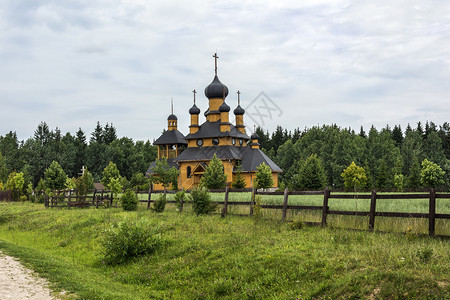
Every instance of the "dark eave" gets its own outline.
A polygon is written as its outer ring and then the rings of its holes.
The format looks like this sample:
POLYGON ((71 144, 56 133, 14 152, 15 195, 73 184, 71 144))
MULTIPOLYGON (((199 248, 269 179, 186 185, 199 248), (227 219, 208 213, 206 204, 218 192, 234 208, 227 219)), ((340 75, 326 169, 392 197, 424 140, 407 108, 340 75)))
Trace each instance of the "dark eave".
MULTIPOLYGON (((167 163, 169 167, 170 168, 175 167, 178 171, 179 169, 179 165, 173 160, 175 159, 167 159, 167 163)), ((152 162, 147 171, 146 174, 153 174, 154 172, 152 170, 156 164, 156 161, 155 161, 153 162, 152 162)))
POLYGON ((176 130, 169 130, 164 132, 153 144, 155 145, 174 144, 187 144, 187 143, 183 134, 179 131, 175 129, 176 130))
MULTIPOLYGON (((237 130, 235 126, 231 124, 230 127, 230 131, 224 132, 220 132, 220 127, 221 121, 213 122, 205 121, 200 127, 196 133, 192 134, 188 134, 185 138, 186 140, 195 139, 207 138, 220 137, 230 137, 241 138, 247 140, 251 139, 248 135, 244 134, 237 130)), ((226 123, 229 124, 231 123, 226 123)))

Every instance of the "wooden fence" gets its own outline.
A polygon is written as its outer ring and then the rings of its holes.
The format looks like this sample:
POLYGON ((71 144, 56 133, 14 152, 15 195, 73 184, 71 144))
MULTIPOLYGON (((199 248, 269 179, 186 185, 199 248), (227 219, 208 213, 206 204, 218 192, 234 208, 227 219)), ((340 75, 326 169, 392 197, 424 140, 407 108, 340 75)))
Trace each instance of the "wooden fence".
MULTIPOLYGON (((436 214, 436 199, 450 199, 450 193, 437 193, 432 188, 429 193, 413 194, 377 194, 376 190, 369 194, 358 194, 357 199, 370 199, 370 211, 352 211, 330 210, 328 205, 329 199, 354 199, 354 194, 332 194, 327 188, 323 191, 290 191, 286 188, 284 192, 260 192, 250 189, 242 190, 230 189, 227 187, 226 189, 216 190, 210 190, 214 193, 224 193, 224 200, 216 203, 223 205, 221 213, 224 217, 228 212, 228 206, 232 205, 249 206, 250 210, 249 216, 253 214, 255 204, 254 201, 256 195, 283 195, 283 204, 261 204, 260 207, 266 209, 282 210, 282 221, 286 220, 287 210, 317 210, 322 212, 322 219, 319 224, 323 227, 327 225, 327 215, 369 216, 368 229, 373 232, 375 226, 375 217, 413 218, 427 218, 429 225, 428 232, 430 236, 435 236, 436 219, 450 219, 450 214, 436 214), (428 213, 383 212, 376 212, 376 204, 378 199, 389 199, 393 200, 408 199, 429 199, 429 208, 428 213), (289 195, 323 195, 323 204, 319 206, 289 205, 289 195), (229 201, 229 192, 247 192, 252 191, 251 201, 246 202, 238 201, 229 201)), ((150 202, 154 202, 151 198, 152 191, 148 191, 148 200, 141 200, 141 202, 147 202, 147 206, 150 207, 150 202)), ((153 193, 161 193, 164 191, 153 191, 153 193)), ((179 203, 182 211, 183 203, 179 203)), ((168 203, 175 203, 175 201, 168 201, 168 203)))
MULTIPOLYGON (((429 193, 409 194, 378 194, 375 190, 370 194, 358 194, 357 199, 370 199, 370 211, 352 211, 330 210, 328 203, 330 199, 354 199, 354 194, 347 194, 331 193, 327 188, 323 191, 290 191, 286 188, 284 192, 265 192, 248 189, 231 189, 227 187, 226 189, 212 190, 209 192, 216 193, 224 193, 224 201, 217 201, 216 203, 223 206, 221 212, 222 216, 228 215, 228 206, 248 206, 250 209, 249 215, 253 215, 254 211, 256 195, 283 195, 283 204, 261 204, 260 208, 267 209, 282 210, 282 221, 286 221, 287 210, 314 210, 321 211, 322 215, 320 225, 326 227, 328 215, 337 215, 364 216, 369 217, 368 226, 368 230, 373 231, 375 227, 375 217, 381 217, 408 218, 427 218, 429 224, 428 232, 430 236, 435 236, 436 219, 450 219, 450 214, 440 214, 436 213, 436 199, 450 199, 450 193, 437 193, 432 188, 429 193), (385 212, 376 211, 377 199, 389 199, 393 200, 404 199, 429 199, 429 204, 428 213, 385 212), (322 205, 318 206, 293 205, 289 204, 289 195, 323 195, 323 201, 322 205), (252 192, 251 201, 229 201, 229 193, 234 193, 236 192, 252 192)), ((117 207, 117 200, 113 198, 112 192, 108 191, 90 191, 92 195, 80 197, 75 190, 62 192, 52 192, 53 196, 46 196, 45 203, 46 207, 89 207, 93 206, 97 207, 112 207, 115 200, 115 207, 117 207)), ((139 191, 138 194, 146 194, 148 199, 139 201, 147 204, 147 210, 152 202, 152 195, 165 192, 161 190, 150 190, 148 191, 139 191)), ((185 202, 182 201, 179 205, 182 212, 185 202)), ((166 193, 172 194, 176 191, 166 191, 166 193)), ((166 203, 176 203, 176 201, 171 200, 166 203)))

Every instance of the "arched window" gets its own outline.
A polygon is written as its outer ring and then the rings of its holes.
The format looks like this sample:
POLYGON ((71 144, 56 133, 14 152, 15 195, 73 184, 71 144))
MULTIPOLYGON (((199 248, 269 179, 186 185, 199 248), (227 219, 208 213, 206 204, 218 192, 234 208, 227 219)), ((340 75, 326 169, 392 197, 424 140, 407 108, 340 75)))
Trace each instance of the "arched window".
POLYGON ((186 170, 187 170, 187 178, 190 178, 191 176, 191 166, 188 166, 186 170))

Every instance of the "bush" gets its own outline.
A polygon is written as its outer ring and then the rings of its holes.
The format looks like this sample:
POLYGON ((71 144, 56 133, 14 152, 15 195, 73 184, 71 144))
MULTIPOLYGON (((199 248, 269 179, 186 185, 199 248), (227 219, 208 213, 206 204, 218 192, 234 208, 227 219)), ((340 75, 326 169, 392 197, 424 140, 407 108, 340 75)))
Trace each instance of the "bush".
POLYGON ((181 190, 177 192, 174 197, 177 204, 177 208, 181 213, 182 207, 182 203, 186 201, 185 195, 185 191, 183 190, 181 190))
POLYGON ((152 210, 158 213, 164 212, 166 204, 167 203, 166 194, 160 194, 158 198, 154 203, 152 210))
POLYGON ((137 196, 132 190, 128 190, 122 195, 121 200, 122 206, 125 211, 133 211, 137 210, 138 200, 137 196))
POLYGON ((203 214, 207 214, 215 210, 217 206, 217 204, 212 202, 211 200, 211 196, 206 188, 196 188, 191 191, 190 199, 191 197, 193 211, 198 215, 203 214))
POLYGON ((101 241, 102 250, 104 258, 104 262, 111 265, 123 263, 133 258, 154 253, 156 250, 164 244, 164 240, 159 232, 160 231, 159 227, 153 227, 144 220, 143 219, 135 221, 126 220, 113 225, 105 232, 104 237, 101 241))

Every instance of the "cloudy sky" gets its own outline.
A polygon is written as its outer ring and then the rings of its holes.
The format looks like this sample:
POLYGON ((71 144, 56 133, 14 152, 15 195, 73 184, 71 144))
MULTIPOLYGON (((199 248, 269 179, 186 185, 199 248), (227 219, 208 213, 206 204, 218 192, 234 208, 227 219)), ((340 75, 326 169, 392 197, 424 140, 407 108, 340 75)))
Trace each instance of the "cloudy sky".
POLYGON ((400 0, 380 1, 244 1, 224 0, 210 1, 82 0, 76 1, 44 0, 0 0, 0 135, 15 130, 21 140, 29 138, 42 120, 51 127, 74 134, 80 126, 88 137, 99 120, 101 124, 113 123, 119 135, 139 140, 156 139, 166 125, 166 119, 170 112, 170 100, 174 99, 174 112, 179 118, 179 130, 186 134, 190 123, 188 111, 193 101, 193 89, 197 89, 197 104, 203 113, 208 106, 203 91, 214 77, 214 52, 218 52, 218 76, 231 90, 226 102, 234 109, 237 104, 237 91, 241 90, 241 104, 246 110, 247 131, 252 131, 254 122, 271 131, 278 125, 289 129, 311 127, 318 124, 336 124, 358 130, 362 124, 367 131, 372 124, 378 128, 399 123, 404 129, 408 123, 431 120, 439 125, 450 120, 450 6, 447 1, 400 0))

